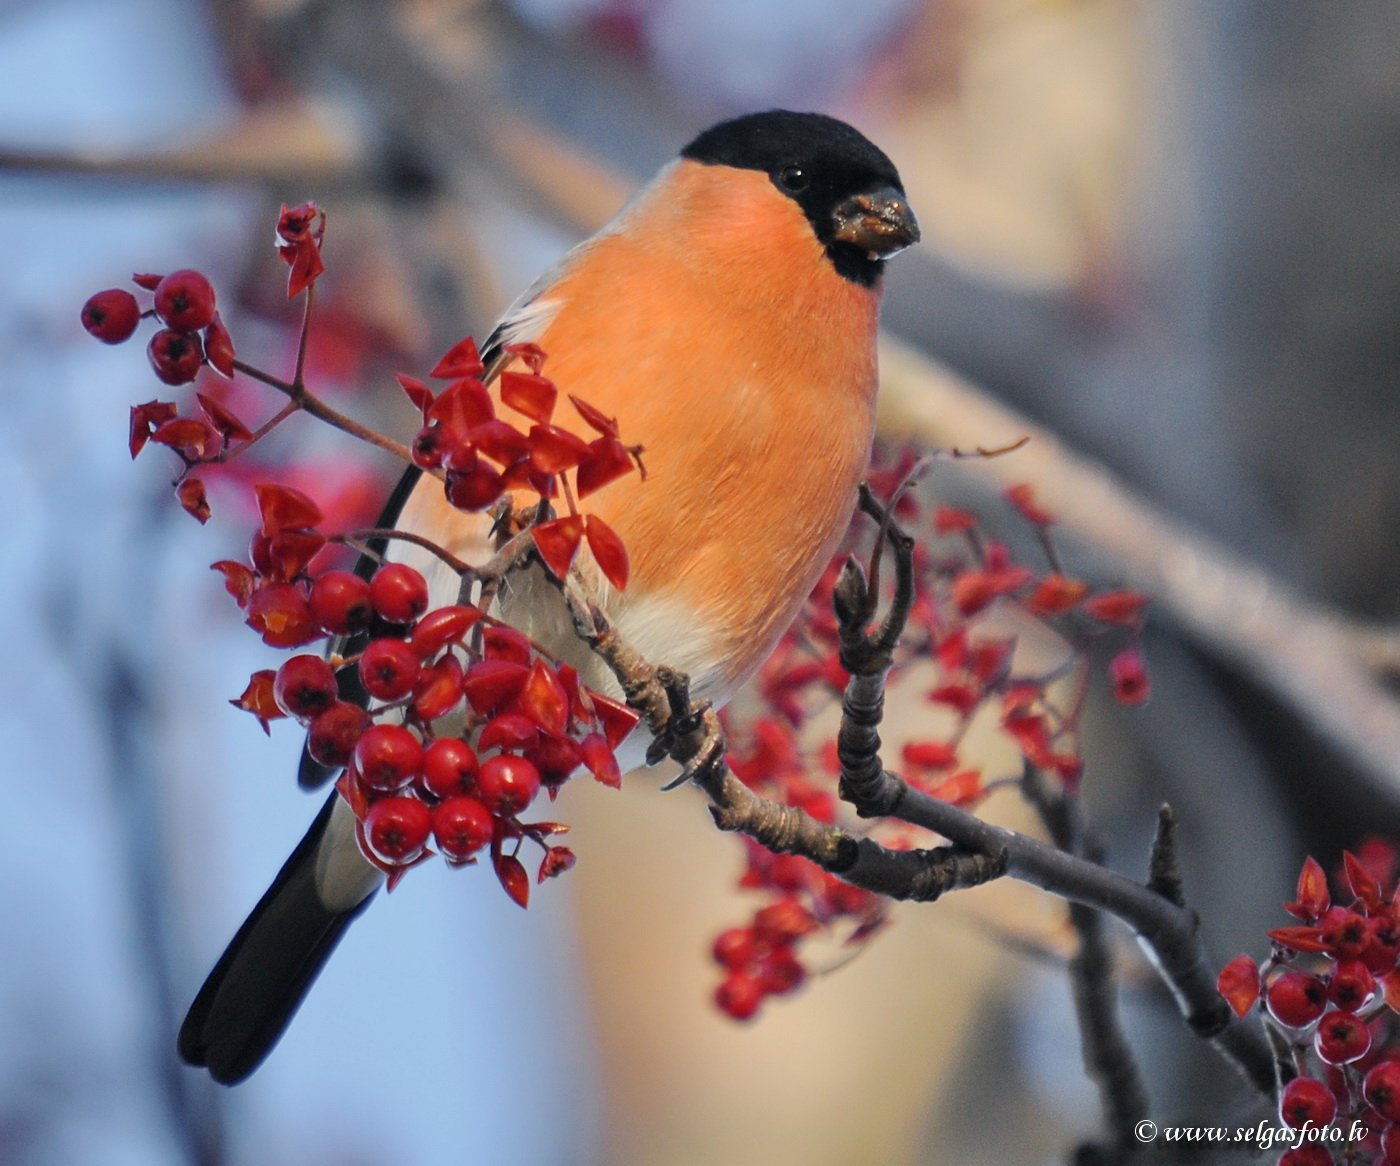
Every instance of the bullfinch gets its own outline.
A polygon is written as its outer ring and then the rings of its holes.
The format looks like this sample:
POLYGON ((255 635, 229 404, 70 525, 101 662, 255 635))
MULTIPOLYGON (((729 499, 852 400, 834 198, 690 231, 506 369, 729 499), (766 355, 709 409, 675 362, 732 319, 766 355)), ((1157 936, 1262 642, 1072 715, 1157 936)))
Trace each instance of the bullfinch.
MULTIPOLYGON (((598 583, 602 607, 613 626, 648 660, 688 674, 693 696, 720 704, 759 666, 798 611, 846 528, 871 448, 875 412, 877 323, 884 261, 917 240, 920 233, 892 161, 852 126, 822 114, 770 111, 724 121, 697 136, 598 233, 572 250, 518 299, 482 346, 487 380, 499 373, 508 343, 535 341, 548 355, 547 372, 560 389, 619 419, 625 437, 645 446, 647 475, 629 475, 589 499, 589 508, 622 536, 632 572, 625 592, 598 583)), ((359 852, 351 809, 334 793, 201 987, 178 1036, 179 1054, 225 1084, 245 1079, 271 1050, 347 926, 368 904, 385 876, 359 852)), ((450 507, 439 481, 410 468, 390 499, 381 523, 422 534, 470 563, 490 557, 489 519, 450 507)), ((494 610, 605 691, 619 692, 616 681, 573 634, 557 592, 527 570, 500 589, 494 610)), ((424 572, 434 606, 456 602, 460 580, 438 557, 397 541, 389 555, 424 572)), ((646 751, 640 730, 623 747, 624 767, 646 751)), ((331 776, 304 757, 303 785, 331 776)), ((585 433, 578 417, 562 405, 555 422, 585 433)))

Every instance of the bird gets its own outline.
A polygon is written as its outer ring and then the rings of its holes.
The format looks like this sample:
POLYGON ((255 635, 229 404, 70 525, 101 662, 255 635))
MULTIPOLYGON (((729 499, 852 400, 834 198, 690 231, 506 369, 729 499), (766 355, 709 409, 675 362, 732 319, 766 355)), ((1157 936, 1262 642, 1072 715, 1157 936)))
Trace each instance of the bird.
MULTIPOLYGON (((624 539, 632 569, 626 590, 599 587, 600 605, 611 625, 647 660, 687 674, 692 696, 719 706, 757 669, 796 615, 848 526, 874 437, 879 309, 886 261, 919 240, 919 228, 894 163, 856 128, 825 114, 771 110, 726 119, 696 136, 603 227, 536 279, 506 312, 481 349, 485 381, 499 375, 510 345, 533 342, 547 354, 547 374, 561 389, 556 423, 584 432, 562 401, 572 393, 618 421, 627 437, 645 446, 647 474, 632 474, 587 499, 590 508, 624 539)), ((272 1050, 347 927, 369 904, 385 877, 358 849, 351 809, 333 793, 197 993, 177 1038, 181 1059, 227 1085, 247 1078, 272 1050)), ((438 480, 410 467, 386 504, 380 523, 426 536, 469 562, 489 548, 486 518, 452 508, 438 480)), ((619 692, 615 680, 574 634, 556 589, 532 584, 527 574, 496 596, 496 613, 578 668, 584 681, 601 690, 619 692)), ((456 602, 460 579, 439 558, 397 542, 385 553, 424 572, 434 605, 456 602)), ((622 748, 623 763, 640 762, 647 741, 640 728, 622 748)), ((304 755, 301 783, 316 785, 331 775, 304 755)))

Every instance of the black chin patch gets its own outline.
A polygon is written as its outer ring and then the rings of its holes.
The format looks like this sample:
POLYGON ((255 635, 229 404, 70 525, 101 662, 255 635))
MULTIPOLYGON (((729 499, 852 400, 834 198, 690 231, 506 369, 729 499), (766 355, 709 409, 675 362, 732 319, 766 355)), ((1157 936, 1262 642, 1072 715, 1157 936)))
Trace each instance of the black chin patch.
POLYGON ((833 213, 838 204, 851 196, 888 187, 904 192, 898 172, 888 157, 856 129, 837 119, 821 114, 777 110, 743 116, 720 123, 700 134, 681 151, 681 156, 700 163, 763 171, 776 187, 800 206, 840 276, 869 288, 879 281, 884 260, 871 257, 855 246, 833 241, 833 213))

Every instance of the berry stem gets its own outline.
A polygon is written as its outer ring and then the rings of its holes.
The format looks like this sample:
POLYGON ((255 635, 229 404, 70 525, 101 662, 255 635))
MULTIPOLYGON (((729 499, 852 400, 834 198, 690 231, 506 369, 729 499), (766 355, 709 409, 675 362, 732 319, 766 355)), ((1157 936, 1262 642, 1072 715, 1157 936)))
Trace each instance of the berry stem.
POLYGON ((329 541, 349 546, 365 554, 371 554, 366 544, 372 541, 394 539, 411 543, 430 551, 462 577, 479 577, 480 571, 429 539, 415 533, 396 529, 375 527, 352 530, 330 537, 329 541))

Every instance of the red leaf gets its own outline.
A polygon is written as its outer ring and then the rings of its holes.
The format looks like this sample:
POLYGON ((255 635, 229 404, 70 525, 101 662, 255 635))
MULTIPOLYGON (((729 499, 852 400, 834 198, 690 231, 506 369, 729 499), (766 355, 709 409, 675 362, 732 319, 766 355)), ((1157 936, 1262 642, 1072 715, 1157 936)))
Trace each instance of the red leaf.
POLYGON ((531 642, 528 637, 515 628, 505 625, 496 624, 485 628, 483 636, 483 654, 488 659, 506 660, 527 668, 531 662, 533 653, 531 642))
POLYGON ((1144 704, 1150 695, 1150 684, 1140 651, 1136 645, 1131 645, 1114 656, 1109 665, 1108 675, 1118 702, 1129 707, 1144 704))
POLYGON ((468 440, 484 455, 501 466, 506 466, 529 454, 530 443, 525 434, 506 421, 495 419, 473 426, 467 433, 468 440))
POLYGON ((129 445, 131 457, 134 459, 147 442, 153 430, 176 417, 179 410, 174 403, 153 400, 143 404, 132 406, 130 410, 129 445))
POLYGON ((1400 1013, 1400 970, 1390 972, 1380 977, 1384 990, 1385 1003, 1393 1012, 1400 1013))
MULTIPOLYGON (((304 237, 291 246, 292 253, 287 295, 289 299, 294 298, 313 284, 324 272, 324 266, 322 261, 318 242, 314 238, 304 237)), ((285 258, 286 252, 285 248, 283 252, 285 258)))
POLYGON ((1044 527, 1053 524, 1055 518, 1034 501, 1034 486, 1024 483, 1011 486, 1005 492, 1005 496, 1025 519, 1033 525, 1044 527))
POLYGON ((543 474, 554 475, 575 467, 589 453, 589 446, 581 439, 572 433, 553 425, 537 424, 531 428, 529 435, 530 448, 529 463, 534 470, 543 474))
POLYGON ((930 789, 931 796, 954 805, 965 807, 974 803, 983 796, 980 770, 963 770, 956 773, 930 789))
POLYGON ((579 743, 585 766, 598 782, 612 788, 619 788, 621 784, 621 772, 615 756, 605 737, 597 732, 584 737, 579 743))
POLYGON ((563 846, 555 846, 548 849, 539 869, 537 881, 542 883, 548 878, 556 877, 572 868, 576 862, 576 857, 570 848, 563 846))
POLYGON ((632 471, 634 464, 626 447, 616 437, 606 436, 597 439, 589 445, 587 454, 579 464, 576 475, 577 496, 582 499, 632 471))
POLYGON ((266 734, 270 735, 270 721, 285 716, 275 701, 274 694, 275 670, 266 669, 253 673, 241 697, 228 702, 236 707, 252 713, 258 720, 266 734))
POLYGON ((460 642, 468 630, 482 618, 482 613, 472 605, 451 605, 428 612, 416 622, 410 640, 410 645, 415 653, 424 660, 429 660, 449 644, 460 642))
POLYGON ((212 512, 207 499, 203 482, 198 477, 187 477, 181 481, 177 489, 177 496, 182 507, 202 524, 207 522, 212 512))
POLYGON ((1321 865, 1309 855, 1304 861, 1297 884, 1297 901, 1285 905, 1286 910, 1297 917, 1310 921, 1320 918, 1332 905, 1326 875, 1321 865))
POLYGON ((957 763, 957 749, 947 742, 923 741, 910 741, 903 746, 902 755, 905 764, 911 767, 933 769, 947 769, 957 763))
POLYGON ((603 574, 610 584, 620 591, 625 589, 629 574, 629 562, 626 549, 620 537, 598 517, 590 514, 584 519, 587 540, 594 558, 603 574))
POLYGON ((203 421, 196 418, 182 418, 178 417, 160 424, 150 436, 151 440, 177 450, 191 460, 198 461, 213 454, 217 439, 213 428, 203 421))
POLYGON ((514 342, 504 346, 504 351, 509 357, 521 359, 533 373, 540 374, 546 358, 544 350, 538 345, 532 342, 514 342))
POLYGON ((1087 600, 1082 607, 1085 613, 1102 622, 1113 624, 1131 626, 1137 622, 1147 601, 1146 596, 1127 590, 1102 593, 1087 600))
POLYGON ((459 341, 448 350, 432 369, 429 375, 436 379, 475 378, 480 376, 484 370, 477 346, 472 338, 468 336, 459 341))
POLYGON ((587 690, 593 704, 596 718, 602 729, 609 748, 615 750, 630 733, 640 719, 640 713, 606 695, 594 690, 587 690))
POLYGON ((230 380, 234 374, 234 359, 236 354, 230 335, 219 314, 216 312, 212 321, 204 330, 204 350, 208 363, 219 373, 230 380))
POLYGON ((1014 637, 1004 639, 982 639, 970 648, 968 666, 974 677, 984 685, 999 683, 1005 676, 1010 664, 1011 656, 1015 646, 1014 637))
POLYGON ((260 483, 255 486, 257 501, 262 520, 262 531, 270 536, 287 529, 305 529, 317 526, 323 519, 322 513, 314 501, 305 494, 291 487, 278 484, 260 483))
POLYGON ((1321 929, 1309 926, 1291 926, 1267 931, 1268 938, 1282 946, 1300 952, 1327 952, 1330 945, 1323 940, 1321 929))
POLYGON ((512 661, 500 659, 486 659, 473 664, 468 668, 462 681, 462 687, 468 700, 475 711, 483 715, 492 715, 518 694, 525 682, 529 670, 525 666, 512 661))
POLYGON ((276 229, 277 236, 288 244, 294 244, 308 238, 320 239, 324 233, 325 216, 319 210, 317 203, 313 201, 306 201, 292 208, 282 204, 276 229))
POLYGON ((236 561, 225 560, 213 563, 210 568, 221 572, 224 576, 226 591, 234 597, 239 607, 245 608, 256 586, 256 576, 252 570, 244 564, 236 561))
POLYGON ((148 291, 154 291, 164 277, 159 274, 141 273, 137 273, 132 275, 132 280, 140 287, 148 291))
POLYGON ((492 749, 503 747, 508 750, 520 750, 533 746, 539 739, 539 725, 528 716, 521 713, 505 713, 490 719, 482 729, 476 744, 478 753, 485 753, 492 749))
POLYGON ((510 898, 522 908, 528 908, 530 885, 528 874, 519 859, 511 855, 495 854, 493 858, 493 864, 499 881, 510 898))
POLYGON ((1068 578, 1058 573, 1052 573, 1042 579, 1027 601, 1027 605, 1034 614, 1044 617, 1060 615, 1071 609, 1083 599, 1090 589, 1086 583, 1068 578))
POLYGON ((543 561, 556 578, 562 579, 566 577, 575 557, 584 533, 584 521, 579 515, 570 515, 531 527, 531 536, 543 561))
POLYGON ((252 433, 237 416, 221 403, 203 393, 196 392, 196 396, 201 408, 212 425, 220 434, 225 445, 232 440, 242 441, 251 438, 252 433))
POLYGON ((606 437, 617 438, 618 434, 618 425, 616 419, 609 418, 593 406, 574 395, 570 393, 570 399, 583 420, 598 433, 606 437))
POLYGON ((407 396, 426 421, 428 413, 434 402, 434 395, 432 389, 423 381, 406 373, 396 373, 396 379, 407 396))
POLYGON ((933 702, 948 705, 953 708, 962 716, 967 716, 976 708, 981 699, 979 691, 971 685, 963 684, 947 684, 935 688, 927 694, 927 699, 933 702))
POLYGON ((561 735, 566 731, 569 711, 568 696, 555 673, 544 660, 537 658, 531 666, 517 701, 520 708, 533 722, 546 732, 555 735, 561 735))
POLYGON ((495 417, 494 406, 484 384, 473 378, 465 378, 453 382, 442 391, 425 413, 425 421, 440 422, 457 442, 465 443, 471 430, 476 426, 492 421, 495 417))
POLYGON ((1249 1012, 1258 998, 1261 987, 1259 971, 1255 961, 1247 955, 1239 955, 1222 969, 1217 981, 1217 990, 1230 1006, 1238 1018, 1242 1018, 1249 1012))
POLYGON ((934 526, 936 533, 945 534, 963 532, 975 529, 977 522, 976 517, 968 511, 951 507, 941 506, 935 511, 934 526))
POLYGON ((500 375, 501 398, 503 403, 537 422, 544 424, 549 422, 557 399, 558 390, 552 381, 535 373, 526 373, 507 371, 500 375))
POLYGON ((1353 853, 1344 850, 1343 857, 1344 875, 1348 886, 1354 896, 1362 902, 1368 910, 1375 910, 1380 904, 1382 897, 1382 889, 1379 883, 1365 868, 1353 853))
POLYGON ((266 552, 269 562, 268 576, 275 579, 290 581, 305 571, 312 559, 326 543, 326 538, 318 532, 302 530, 283 530, 267 539, 266 552))
POLYGON ((447 654, 437 664, 423 669, 413 690, 411 707, 415 716, 425 721, 432 721, 454 709, 463 698, 465 687, 465 677, 461 663, 455 654, 447 654))

